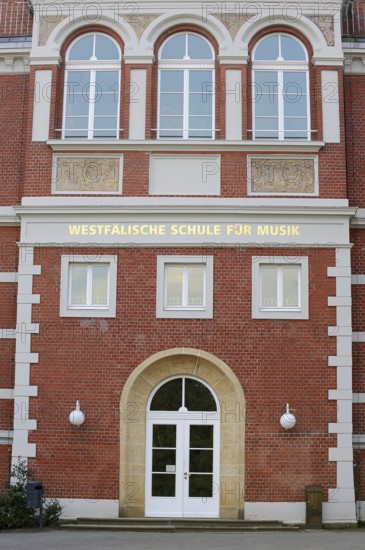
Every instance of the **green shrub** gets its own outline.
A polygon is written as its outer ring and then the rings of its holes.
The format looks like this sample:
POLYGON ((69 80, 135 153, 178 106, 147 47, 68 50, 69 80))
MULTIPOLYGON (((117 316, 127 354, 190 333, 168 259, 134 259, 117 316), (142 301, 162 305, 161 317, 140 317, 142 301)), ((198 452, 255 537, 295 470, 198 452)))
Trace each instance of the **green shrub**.
MULTIPOLYGON (((11 475, 14 482, 11 484, 7 484, 5 491, 0 494, 0 529, 30 528, 38 525, 38 511, 27 505, 27 482, 29 478, 34 478, 34 474, 27 466, 25 462, 19 459, 17 464, 12 468, 11 475)), ((57 499, 43 499, 43 524, 47 526, 56 524, 62 512, 62 507, 57 499)))

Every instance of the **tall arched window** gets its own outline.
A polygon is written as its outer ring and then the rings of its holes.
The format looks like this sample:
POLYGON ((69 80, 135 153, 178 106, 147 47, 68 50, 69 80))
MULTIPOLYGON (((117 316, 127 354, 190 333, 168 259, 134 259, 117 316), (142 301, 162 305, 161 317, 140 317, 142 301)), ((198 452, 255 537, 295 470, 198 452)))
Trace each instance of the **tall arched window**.
POLYGON ((311 140, 310 124, 308 58, 307 51, 299 40, 291 36, 283 34, 273 34, 265 37, 257 43, 253 51, 252 59, 253 69, 253 139, 302 140, 311 140))
POLYGON ((158 138, 180 138, 184 139, 195 138, 214 138, 214 52, 210 43, 201 36, 191 33, 181 33, 172 36, 164 42, 159 51, 159 94, 158 117, 158 138))
POLYGON ((109 36, 98 33, 90 33, 77 38, 68 49, 66 55, 66 67, 64 101, 64 116, 62 138, 82 138, 86 139, 105 138, 119 138, 120 80, 120 69, 121 53, 118 44, 109 36))

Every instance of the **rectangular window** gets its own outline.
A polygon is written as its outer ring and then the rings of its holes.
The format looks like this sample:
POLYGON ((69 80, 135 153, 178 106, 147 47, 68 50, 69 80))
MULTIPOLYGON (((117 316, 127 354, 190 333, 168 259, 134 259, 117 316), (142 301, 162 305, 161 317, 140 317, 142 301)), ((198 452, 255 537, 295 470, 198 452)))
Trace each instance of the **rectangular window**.
POLYGON ((290 263, 285 257, 253 257, 252 272, 252 312, 253 318, 301 319, 308 319, 308 258, 300 258, 298 261, 290 263))
POLYGON ((116 276, 117 258, 113 256, 102 256, 99 262, 89 262, 85 260, 84 256, 72 256, 74 257, 63 256, 61 262, 61 299, 60 316, 87 317, 115 317, 116 307, 116 276))
POLYGON ((213 286, 213 257, 177 256, 159 256, 158 261, 157 288, 157 317, 209 318, 212 318, 213 300, 212 296, 213 286))
POLYGON ((300 266, 292 265, 282 266, 260 265, 260 280, 261 300, 260 307, 267 309, 300 309, 300 297, 299 293, 300 283, 300 266))

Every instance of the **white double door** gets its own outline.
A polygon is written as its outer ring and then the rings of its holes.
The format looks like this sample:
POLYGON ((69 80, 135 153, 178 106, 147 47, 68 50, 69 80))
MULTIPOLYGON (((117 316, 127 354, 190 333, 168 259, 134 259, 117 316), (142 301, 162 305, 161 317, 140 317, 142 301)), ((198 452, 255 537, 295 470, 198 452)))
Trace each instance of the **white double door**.
POLYGON ((185 412, 155 413, 149 412, 147 419, 146 460, 146 480, 145 513, 146 517, 219 517, 219 413, 193 413, 185 412))

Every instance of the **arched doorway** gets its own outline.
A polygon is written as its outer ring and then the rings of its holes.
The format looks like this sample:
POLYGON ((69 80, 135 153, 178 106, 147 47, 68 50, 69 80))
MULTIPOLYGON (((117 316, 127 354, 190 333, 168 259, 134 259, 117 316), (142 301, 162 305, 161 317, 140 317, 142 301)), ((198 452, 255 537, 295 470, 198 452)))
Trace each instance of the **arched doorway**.
MULTIPOLYGON (((244 460, 245 418, 246 414, 244 394, 240 382, 228 365, 212 354, 201 350, 189 348, 174 348, 157 353, 143 361, 131 374, 125 384, 121 395, 120 410, 120 485, 119 489, 120 517, 145 517, 146 513, 145 495, 146 491, 146 450, 148 415, 149 404, 158 387, 172 378, 186 377, 199 380, 209 388, 219 403, 219 518, 236 518, 243 517, 244 499, 244 477, 245 467, 244 460)), ((202 418, 201 411, 195 411, 202 418)))
POLYGON ((159 384, 148 399, 146 433, 146 470, 145 493, 145 516, 150 517, 219 517, 219 444, 220 420, 218 399, 208 385, 194 377, 177 376, 159 384))

